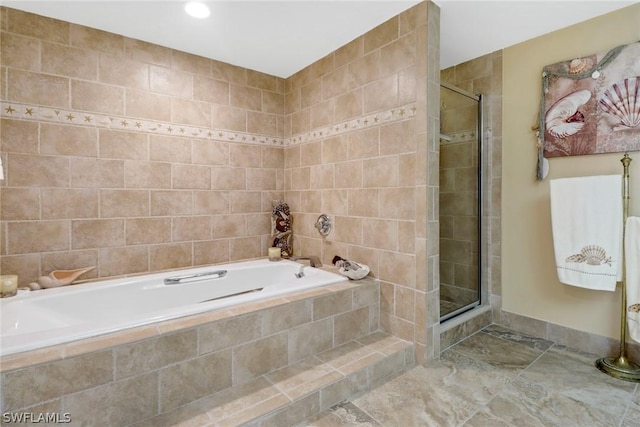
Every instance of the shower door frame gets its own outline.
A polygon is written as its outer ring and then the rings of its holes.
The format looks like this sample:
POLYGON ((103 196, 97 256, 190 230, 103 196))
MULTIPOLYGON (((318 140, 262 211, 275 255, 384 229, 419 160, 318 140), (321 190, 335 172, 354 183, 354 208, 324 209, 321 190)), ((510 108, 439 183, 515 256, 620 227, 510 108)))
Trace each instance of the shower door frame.
POLYGON ((483 98, 481 94, 474 94, 454 86, 445 82, 440 82, 440 86, 476 101, 478 106, 477 125, 477 177, 477 246, 477 299, 473 302, 457 309, 444 315, 440 315, 440 322, 441 324, 473 309, 482 305, 483 292, 482 291, 482 282, 484 265, 483 260, 484 254, 482 249, 483 245, 483 240, 482 225, 484 220, 483 179, 484 140, 483 107, 483 98))

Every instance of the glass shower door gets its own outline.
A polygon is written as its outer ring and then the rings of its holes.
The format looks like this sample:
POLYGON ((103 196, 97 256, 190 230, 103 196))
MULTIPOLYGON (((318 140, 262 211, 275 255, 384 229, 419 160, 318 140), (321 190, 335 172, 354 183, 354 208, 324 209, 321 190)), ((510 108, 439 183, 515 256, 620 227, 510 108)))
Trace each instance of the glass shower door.
POLYGON ((440 218, 440 309, 441 321, 454 317, 480 304, 480 269, 481 179, 481 97, 443 83, 441 87, 440 181, 440 195, 439 200, 440 218))

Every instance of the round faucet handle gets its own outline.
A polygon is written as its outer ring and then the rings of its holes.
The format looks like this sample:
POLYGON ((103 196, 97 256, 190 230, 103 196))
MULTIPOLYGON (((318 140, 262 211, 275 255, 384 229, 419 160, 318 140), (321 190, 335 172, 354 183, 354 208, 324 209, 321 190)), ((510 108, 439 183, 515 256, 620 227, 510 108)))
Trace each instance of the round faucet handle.
POLYGON ((332 227, 332 223, 330 218, 325 214, 321 214, 318 218, 314 226, 322 236, 326 236, 330 234, 332 227))

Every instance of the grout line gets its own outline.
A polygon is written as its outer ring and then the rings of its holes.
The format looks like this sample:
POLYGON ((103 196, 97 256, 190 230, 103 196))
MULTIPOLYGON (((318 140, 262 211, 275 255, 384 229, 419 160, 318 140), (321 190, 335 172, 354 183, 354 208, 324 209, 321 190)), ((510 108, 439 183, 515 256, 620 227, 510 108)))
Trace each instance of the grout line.
MULTIPOLYGON (((550 346, 546 349, 524 368, 521 371, 515 378, 518 378, 528 369, 540 359, 556 344, 554 342, 554 344, 550 346)), ((546 389, 547 387, 541 384, 528 380, 526 380, 532 382, 541 386, 545 388, 546 389)))

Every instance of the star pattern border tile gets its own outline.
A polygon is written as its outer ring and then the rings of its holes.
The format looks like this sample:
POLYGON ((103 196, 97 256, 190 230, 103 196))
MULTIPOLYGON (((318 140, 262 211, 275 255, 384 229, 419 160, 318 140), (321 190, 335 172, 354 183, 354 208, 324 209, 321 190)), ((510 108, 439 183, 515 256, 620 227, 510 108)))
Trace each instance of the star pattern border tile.
POLYGON ((329 137, 336 136, 356 130, 409 119, 414 118, 416 114, 416 108, 415 103, 411 103, 389 109, 376 112, 338 123, 319 128, 306 132, 298 134, 286 140, 285 145, 295 145, 329 137))
POLYGON ((357 130, 409 119, 415 117, 416 111, 415 103, 408 104, 368 114, 335 124, 325 126, 297 134, 289 138, 267 136, 249 133, 181 124, 100 113, 95 113, 77 110, 35 105, 13 102, 0 102, 0 117, 5 118, 82 126, 89 126, 108 129, 148 133, 166 136, 175 136, 247 144, 277 146, 292 146, 343 134, 357 130))
POLYGON ((466 132, 451 133, 445 134, 449 139, 441 139, 442 144, 447 145, 456 143, 469 142, 475 141, 477 136, 475 131, 464 131, 466 132))

